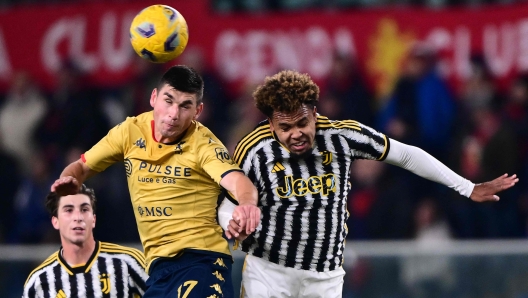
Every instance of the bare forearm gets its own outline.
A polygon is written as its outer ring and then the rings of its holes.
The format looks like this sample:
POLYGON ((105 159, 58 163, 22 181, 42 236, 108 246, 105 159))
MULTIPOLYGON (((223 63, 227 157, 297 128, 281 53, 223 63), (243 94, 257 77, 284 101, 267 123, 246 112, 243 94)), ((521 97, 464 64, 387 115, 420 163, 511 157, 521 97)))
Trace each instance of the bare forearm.
POLYGON ((60 176, 61 178, 64 177, 72 177, 76 179, 78 181, 79 185, 81 185, 89 178, 93 176, 97 173, 89 168, 81 159, 79 159, 65 167, 60 176))
POLYGON ((239 205, 252 205, 256 206, 258 201, 258 195, 257 191, 255 187, 249 178, 240 172, 232 172, 222 179, 221 185, 231 193, 238 202, 239 205))

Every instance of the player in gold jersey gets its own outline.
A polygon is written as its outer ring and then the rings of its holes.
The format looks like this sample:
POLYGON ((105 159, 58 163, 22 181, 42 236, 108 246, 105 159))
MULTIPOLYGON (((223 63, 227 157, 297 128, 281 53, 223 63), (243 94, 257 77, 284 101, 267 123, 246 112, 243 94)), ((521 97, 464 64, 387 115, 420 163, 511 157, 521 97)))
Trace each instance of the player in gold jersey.
POLYGON ((202 111, 203 80, 193 69, 185 66, 173 66, 163 76, 158 86, 153 90, 150 100, 153 111, 129 118, 109 131, 106 136, 76 161, 66 167, 51 187, 51 191, 64 195, 76 194, 85 180, 117 162, 124 161, 128 185, 139 233, 145 253, 148 271, 150 276, 144 297, 232 297, 231 266, 232 260, 227 242, 222 236, 223 232, 216 220, 217 197, 222 187, 234 195, 239 204, 233 214, 247 233, 254 232, 260 220, 260 211, 257 207, 257 189, 233 161, 222 143, 209 130, 196 120, 202 111))

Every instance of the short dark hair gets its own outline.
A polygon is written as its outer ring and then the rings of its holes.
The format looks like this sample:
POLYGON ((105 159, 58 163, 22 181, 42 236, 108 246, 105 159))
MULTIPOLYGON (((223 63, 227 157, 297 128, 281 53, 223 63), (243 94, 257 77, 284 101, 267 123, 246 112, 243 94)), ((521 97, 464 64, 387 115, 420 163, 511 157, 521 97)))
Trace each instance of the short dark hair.
POLYGON ((266 77, 264 84, 257 87, 253 95, 257 108, 267 116, 271 118, 274 111, 289 113, 296 111, 301 108, 303 104, 314 107, 319 99, 319 88, 312 80, 308 74, 302 74, 298 72, 289 70, 284 70, 270 77, 266 77))
POLYGON ((202 78, 193 68, 183 65, 175 65, 168 69, 159 81, 158 90, 162 88, 166 84, 174 88, 179 91, 196 95, 197 99, 197 104, 200 104, 202 102, 203 96, 204 83, 202 78))
MULTIPOLYGON (((52 217, 57 217, 58 213, 58 209, 60 200, 62 196, 60 196, 55 192, 51 192, 47 195, 45 205, 47 210, 52 217)), ((78 193, 79 194, 83 194, 89 197, 93 213, 95 214, 96 210, 96 199, 94 190, 92 188, 88 188, 87 186, 83 184, 80 189, 78 193)))

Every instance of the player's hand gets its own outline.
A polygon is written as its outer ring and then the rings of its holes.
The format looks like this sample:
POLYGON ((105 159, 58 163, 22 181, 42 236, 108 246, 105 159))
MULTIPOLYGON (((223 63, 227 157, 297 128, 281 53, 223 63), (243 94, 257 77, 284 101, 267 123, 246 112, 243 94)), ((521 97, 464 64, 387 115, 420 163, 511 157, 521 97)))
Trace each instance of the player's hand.
POLYGON ((476 202, 497 201, 500 199, 496 194, 501 191, 508 189, 514 186, 519 180, 516 175, 508 176, 508 174, 505 174, 491 181, 486 182, 478 184, 476 184, 470 196, 471 199, 476 202))
POLYGON ((244 229, 241 229, 240 225, 234 220, 232 218, 229 222, 228 228, 225 232, 226 235, 228 239, 230 239, 234 238, 239 241, 242 241, 246 239, 246 238, 250 235, 246 233, 244 229), (240 233, 239 230, 243 230, 240 233))
POLYGON ((249 235, 250 234, 255 231, 260 222, 260 214, 261 214, 260 210, 256 205, 242 205, 236 206, 233 212, 233 218, 239 226, 238 231, 239 233, 245 230, 245 233, 249 235))
POLYGON ((52 184, 50 189, 51 191, 56 193, 60 196, 64 196, 77 194, 80 188, 79 182, 74 177, 70 176, 66 176, 58 179, 52 184))

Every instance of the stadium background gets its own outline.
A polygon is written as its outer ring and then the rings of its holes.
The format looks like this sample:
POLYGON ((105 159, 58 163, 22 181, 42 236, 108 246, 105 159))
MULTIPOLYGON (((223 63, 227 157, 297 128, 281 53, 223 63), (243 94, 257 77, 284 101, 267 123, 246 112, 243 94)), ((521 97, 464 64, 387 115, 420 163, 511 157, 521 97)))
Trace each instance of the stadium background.
MULTIPOLYGON (((251 102, 251 91, 266 76, 286 67, 309 73, 321 85, 320 113, 335 119, 355 119, 385 132, 391 137, 423 148, 461 174, 475 182, 490 180, 506 172, 519 174, 521 181, 515 188, 502 193, 500 203, 477 205, 442 186, 435 185, 395 167, 373 162, 355 162, 352 171, 352 191, 348 199, 350 215, 346 255, 345 297, 528 297, 528 242, 528 184, 524 182, 528 168, 528 4, 514 1, 442 0, 414 1, 370 0, 197 0, 164 2, 182 12, 190 27, 189 47, 176 62, 193 66, 205 77, 205 113, 200 117, 230 148, 262 118, 251 102)), ((31 269, 58 247, 59 240, 44 209, 42 200, 61 169, 104 135, 108 129, 128 116, 147 110, 151 90, 167 66, 144 62, 129 48, 128 26, 137 12, 156 1, 28 1, 0 0, 0 189, 3 201, 0 211, 0 297, 19 297, 24 281, 31 269)), ((139 242, 122 164, 114 166, 88 182, 99 197, 96 236, 100 240, 139 246, 139 242)), ((236 254, 235 280, 239 280, 242 254, 236 254)))

